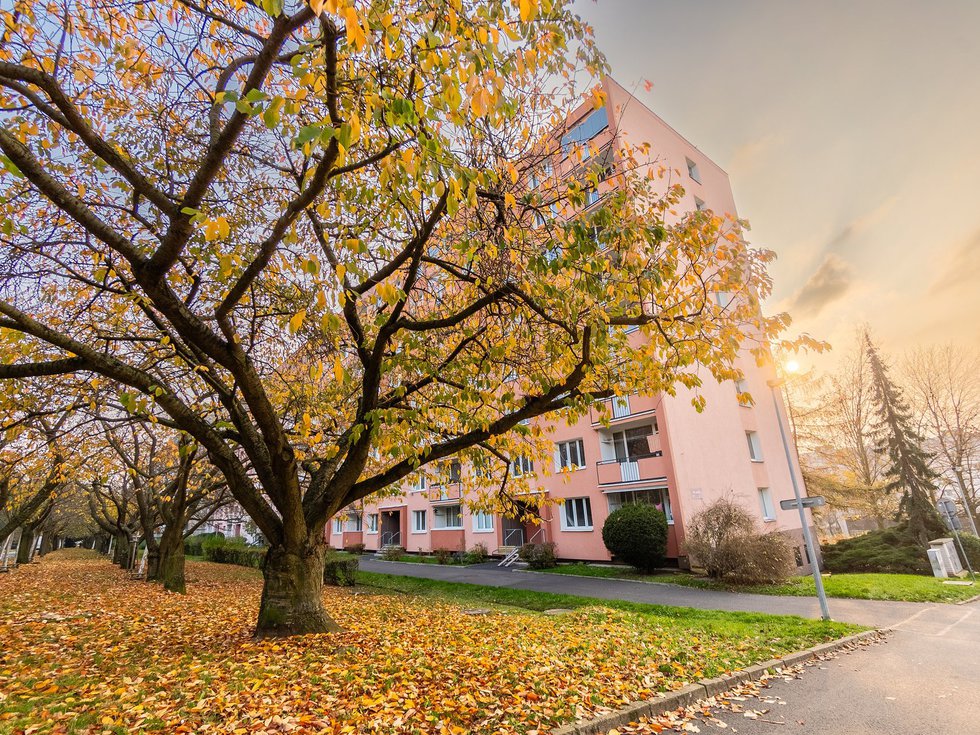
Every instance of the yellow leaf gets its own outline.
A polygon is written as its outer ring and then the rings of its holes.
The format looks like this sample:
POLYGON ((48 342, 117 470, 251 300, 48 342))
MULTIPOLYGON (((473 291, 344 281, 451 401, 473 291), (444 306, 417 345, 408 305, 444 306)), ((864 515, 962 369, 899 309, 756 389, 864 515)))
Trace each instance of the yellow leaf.
POLYGON ((360 51, 366 47, 367 43, 367 37, 364 30, 361 25, 356 9, 350 6, 345 9, 346 30, 348 42, 353 46, 356 51, 360 51))
POLYGON ((227 238, 230 232, 230 228, 227 220, 223 217, 219 217, 213 220, 207 220, 204 224, 204 230, 205 240, 210 241, 227 238))
POLYGON ((344 368, 340 357, 339 355, 335 357, 334 366, 334 377, 338 383, 343 382, 344 376, 344 368))
POLYGON ((306 310, 304 309, 296 313, 289 321, 289 328, 292 333, 297 333, 302 326, 306 316, 306 310))

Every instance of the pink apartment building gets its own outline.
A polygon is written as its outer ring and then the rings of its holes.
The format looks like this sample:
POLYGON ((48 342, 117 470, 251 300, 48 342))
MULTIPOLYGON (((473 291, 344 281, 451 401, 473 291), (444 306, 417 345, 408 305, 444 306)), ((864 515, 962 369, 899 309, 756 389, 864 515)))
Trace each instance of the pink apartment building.
MULTIPOLYGON (((326 531, 330 545, 337 548, 360 544, 373 551, 393 544, 415 553, 439 549, 464 550, 481 543, 493 554, 503 555, 526 542, 554 541, 559 558, 607 562, 611 559, 600 533, 606 516, 626 502, 649 502, 664 510, 669 522, 668 556, 685 566, 684 529, 691 516, 720 496, 733 497, 758 517, 760 529, 779 529, 792 537, 800 572, 810 571, 797 511, 781 511, 779 501, 792 498, 791 471, 802 485, 795 454, 789 464, 781 439, 779 421, 788 426, 781 394, 769 384, 776 377, 771 367, 758 368, 754 357, 746 352, 739 365, 746 378, 738 384, 707 379, 700 391, 708 403, 698 414, 687 391, 679 387, 677 395, 634 395, 602 402, 577 424, 552 423, 554 443, 553 473, 536 473, 535 486, 556 502, 540 508, 541 523, 527 523, 466 508, 467 469, 454 462, 441 485, 419 479, 401 494, 349 508, 333 519, 326 531), (753 397, 753 406, 742 405, 737 394, 748 391, 753 397)), ((564 140, 586 145, 601 155, 621 135, 634 144, 649 142, 659 161, 677 172, 686 193, 682 207, 734 214, 736 210, 728 174, 612 79, 605 79, 606 106, 598 110, 585 103, 573 116, 564 140)), ((514 474, 535 471, 526 460, 514 463, 514 474)))

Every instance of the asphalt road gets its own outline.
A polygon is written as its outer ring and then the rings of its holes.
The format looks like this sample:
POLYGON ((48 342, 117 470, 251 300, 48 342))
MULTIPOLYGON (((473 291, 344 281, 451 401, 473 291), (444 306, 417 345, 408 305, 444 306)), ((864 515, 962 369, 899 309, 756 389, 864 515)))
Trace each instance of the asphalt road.
MULTIPOLYGON (((770 710, 758 719, 748 719, 742 714, 719 709, 714 716, 730 726, 723 730, 709 723, 701 724, 701 732, 733 732, 750 735, 969 735, 980 732, 980 601, 959 605, 830 599, 830 609, 834 619, 891 630, 886 641, 806 667, 804 676, 795 680, 772 680, 761 701, 747 701, 746 708, 770 710)), ((443 580, 704 609, 765 612, 819 618, 817 601, 806 598, 766 596, 693 589, 673 585, 535 573, 486 565, 464 568, 400 563, 361 558, 362 570, 443 580)))

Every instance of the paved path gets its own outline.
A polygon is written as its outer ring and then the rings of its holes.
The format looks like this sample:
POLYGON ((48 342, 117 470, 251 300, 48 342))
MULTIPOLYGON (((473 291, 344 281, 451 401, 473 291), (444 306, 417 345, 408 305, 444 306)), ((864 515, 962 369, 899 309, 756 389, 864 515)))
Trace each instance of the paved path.
MULTIPOLYGON (((701 731, 737 731, 741 735, 798 735, 948 735, 980 732, 980 601, 961 605, 830 599, 831 615, 838 620, 891 629, 886 643, 862 649, 807 668, 802 680, 775 681, 764 695, 778 703, 744 702, 746 708, 771 710, 760 719, 752 721, 737 713, 718 711, 715 715, 730 726, 725 730, 702 724, 701 731)), ((766 596, 693 589, 675 585, 535 573, 483 565, 465 568, 409 564, 362 558, 361 568, 370 571, 451 581, 706 609, 749 611, 819 617, 817 601, 806 598, 766 596)))
MULTIPOLYGON (((493 564, 464 567, 389 562, 362 556, 360 566, 365 571, 528 590, 704 609, 790 614, 819 619, 820 613, 817 598, 758 595, 699 589, 667 584, 530 572, 512 568, 498 568, 493 564)), ((836 620, 878 627, 890 627, 929 608, 950 611, 963 611, 963 606, 917 603, 838 599, 831 599, 829 603, 832 617, 836 620)))

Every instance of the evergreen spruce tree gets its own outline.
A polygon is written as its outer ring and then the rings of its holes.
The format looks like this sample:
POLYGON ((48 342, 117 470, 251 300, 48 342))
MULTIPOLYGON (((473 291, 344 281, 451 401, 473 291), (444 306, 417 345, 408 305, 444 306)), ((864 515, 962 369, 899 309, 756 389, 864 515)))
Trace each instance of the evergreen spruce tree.
POLYGON ((877 441, 875 450, 888 458, 886 491, 900 490, 902 494, 898 516, 907 520, 909 533, 924 547, 930 540, 945 534, 946 530, 932 501, 935 490, 935 474, 928 466, 930 455, 921 448, 922 438, 912 426, 911 411, 900 389, 890 378, 887 369, 870 337, 865 335, 867 353, 871 370, 877 419, 874 429, 877 441))

